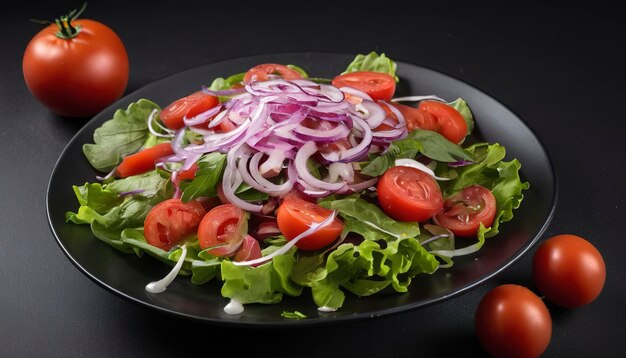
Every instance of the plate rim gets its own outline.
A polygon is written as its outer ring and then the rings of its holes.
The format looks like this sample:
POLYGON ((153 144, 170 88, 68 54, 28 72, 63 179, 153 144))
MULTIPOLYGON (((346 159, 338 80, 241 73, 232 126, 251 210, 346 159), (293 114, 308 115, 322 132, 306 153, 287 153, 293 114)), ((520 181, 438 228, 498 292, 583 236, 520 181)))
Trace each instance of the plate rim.
POLYGON ((530 126, 506 104, 482 89, 464 80, 444 72, 419 64, 398 60, 394 62, 398 64, 418 67, 452 79, 464 84, 497 103, 515 116, 537 141, 542 152, 546 157, 552 180, 553 191, 549 206, 549 211, 543 223, 534 236, 529 240, 505 262, 490 273, 460 287, 449 293, 428 300, 352 315, 329 317, 314 317, 298 320, 288 319, 273 321, 241 321, 199 316, 162 307, 147 301, 141 300, 105 283, 82 266, 69 252, 62 242, 54 227, 50 213, 50 191, 60 163, 70 148, 74 144, 96 117, 105 112, 119 108, 118 103, 123 101, 137 93, 168 79, 204 67, 236 60, 244 60, 264 56, 314 55, 319 54, 331 56, 354 56, 354 54, 334 52, 314 51, 299 51, 295 52, 263 53, 252 55, 226 58, 187 68, 164 76, 134 90, 121 97, 89 119, 72 137, 59 155, 49 175, 46 191, 45 206, 48 225, 54 237, 57 244, 65 255, 76 268, 100 287, 142 307, 147 307, 174 317, 178 317, 214 325, 234 327, 259 328, 271 328, 304 327, 343 324, 397 314, 403 312, 415 311, 419 308, 430 306, 463 294, 485 283, 508 268, 528 252, 541 238, 551 223, 557 206, 559 188, 556 171, 551 156, 542 140, 530 126))

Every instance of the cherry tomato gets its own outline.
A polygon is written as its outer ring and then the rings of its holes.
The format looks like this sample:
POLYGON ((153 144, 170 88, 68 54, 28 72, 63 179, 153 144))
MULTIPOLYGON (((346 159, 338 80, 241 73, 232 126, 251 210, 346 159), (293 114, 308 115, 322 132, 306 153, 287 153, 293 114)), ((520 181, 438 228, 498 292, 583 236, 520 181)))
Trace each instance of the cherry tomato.
POLYGON ((173 154, 172 144, 168 142, 166 143, 162 143, 146 149, 144 149, 134 154, 125 157, 116 169, 116 173, 118 177, 122 178, 147 172, 155 168, 155 162, 159 159, 173 154))
POLYGON ((199 224, 206 212, 202 204, 196 201, 191 201, 187 203, 183 203, 180 199, 169 199, 158 204, 150 210, 144 222, 144 232, 147 242, 153 246, 167 250, 187 237, 195 233, 199 224))
POLYGON ((413 221, 422 222, 429 219, 442 209, 444 200, 438 184, 429 175, 422 171, 411 167, 397 166, 391 168, 385 172, 378 182, 377 188, 378 198, 381 207, 386 214, 395 219, 401 221, 413 221))
POLYGON ((256 259, 262 257, 261 249, 258 241, 253 237, 247 234, 241 245, 235 252, 233 256, 233 260, 237 262, 248 261, 256 259))
POLYGON ((184 127, 184 123, 183 118, 186 116, 191 117, 208 110, 218 105, 219 101, 217 97, 206 93, 202 91, 198 91, 190 95, 179 99, 178 99, 163 109, 160 114, 160 118, 168 128, 176 130, 184 127))
POLYGON ((550 314, 542 300, 525 287, 517 285, 507 284, 496 287, 483 297, 477 309, 475 316, 475 327, 477 336, 484 349, 493 357, 537 357, 545 351, 550 341, 552 332, 552 322, 550 314))
POLYGON ((467 125, 462 115, 454 108, 444 103, 436 101, 423 101, 419 104, 418 109, 429 113, 435 116, 437 120, 437 124, 439 128, 437 132, 453 143, 459 143, 464 139, 467 134, 467 125))
POLYGON ((120 38, 108 27, 101 23, 91 20, 75 19, 78 15, 72 17, 64 16, 59 19, 59 25, 51 24, 34 36, 25 50, 22 67, 25 81, 32 94, 49 109, 62 116, 71 117, 83 117, 92 115, 102 110, 121 96, 127 85, 129 73, 129 64, 126 50, 120 38))
POLYGON ((436 215, 435 219, 438 224, 452 231, 456 236, 463 237, 476 237, 481 222, 486 227, 490 227, 493 223, 496 212, 496 199, 490 190, 479 185, 473 185, 465 188, 460 192, 445 200, 443 210, 436 215))
POLYGON ((351 87, 364 92, 370 96, 375 101, 381 100, 388 101, 394 96, 396 84, 395 80, 391 75, 383 73, 377 72, 359 71, 361 72, 352 72, 337 76, 332 81, 332 85, 339 88, 346 86, 351 87))
POLYGON ((243 82, 248 83, 255 81, 266 81, 271 79, 270 75, 274 75, 279 76, 286 80, 290 80, 303 79, 300 73, 286 66, 279 64, 267 63, 269 64, 262 64, 254 67, 247 71, 244 77, 243 82))
POLYGON ((595 300, 603 289, 606 277, 606 267, 602 256, 596 248, 588 241, 578 236, 567 234, 555 236, 545 241, 536 251, 533 261, 533 276, 538 289, 551 301, 560 306, 572 308, 583 306, 595 300))
POLYGON ((210 248, 207 252, 215 256, 224 257, 231 256, 241 245, 247 233, 248 225, 248 218, 246 213, 240 208, 231 204, 224 204, 211 209, 204 217, 201 222, 198 229, 198 238, 200 246, 203 250, 210 248))
POLYGON ((411 131, 417 128, 419 129, 428 130, 439 132, 441 128, 436 117, 432 114, 424 110, 400 104, 394 104, 404 117, 406 122, 407 129, 411 131))
MULTIPOLYGON (((291 240, 310 228, 311 224, 321 222, 332 214, 332 211, 321 207, 313 203, 298 198, 294 195, 288 199, 284 200, 277 210, 277 221, 279 229, 289 242, 291 240)), ((304 250, 318 250, 328 245, 337 239, 343 229, 343 223, 340 219, 336 218, 333 222, 312 234, 305 237, 296 243, 297 248, 304 250)))

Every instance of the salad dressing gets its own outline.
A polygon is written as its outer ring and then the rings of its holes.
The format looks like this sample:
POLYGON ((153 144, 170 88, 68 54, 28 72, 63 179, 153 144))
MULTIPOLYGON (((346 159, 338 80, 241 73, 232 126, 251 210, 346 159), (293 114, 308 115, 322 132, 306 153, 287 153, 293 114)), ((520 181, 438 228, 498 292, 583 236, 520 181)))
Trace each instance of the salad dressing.
POLYGON ((229 303, 224 307, 224 312, 230 315, 235 315, 243 313, 244 309, 244 306, 238 301, 234 299, 231 299, 229 303))
POLYGON ((160 293, 164 292, 178 274, 180 270, 185 259, 187 253, 187 249, 185 245, 183 245, 181 255, 176 264, 170 272, 162 279, 158 281, 154 281, 149 283, 145 286, 145 291, 152 293, 160 293))

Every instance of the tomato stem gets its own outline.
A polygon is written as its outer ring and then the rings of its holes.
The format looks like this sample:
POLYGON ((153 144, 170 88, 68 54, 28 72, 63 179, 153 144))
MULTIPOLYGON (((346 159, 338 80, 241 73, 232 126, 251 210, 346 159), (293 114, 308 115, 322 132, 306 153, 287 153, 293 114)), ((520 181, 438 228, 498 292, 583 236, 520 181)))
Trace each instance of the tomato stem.
MULTIPOLYGON (((86 8, 87 4, 86 1, 78 11, 75 9, 69 12, 69 14, 61 16, 53 21, 58 26, 58 30, 55 35, 59 38, 64 39, 69 39, 73 38, 79 34, 82 26, 72 24, 72 22, 78 18, 83 12, 86 8)), ((53 22, 45 20, 41 20, 31 19, 31 21, 36 23, 43 24, 53 24, 53 22)))

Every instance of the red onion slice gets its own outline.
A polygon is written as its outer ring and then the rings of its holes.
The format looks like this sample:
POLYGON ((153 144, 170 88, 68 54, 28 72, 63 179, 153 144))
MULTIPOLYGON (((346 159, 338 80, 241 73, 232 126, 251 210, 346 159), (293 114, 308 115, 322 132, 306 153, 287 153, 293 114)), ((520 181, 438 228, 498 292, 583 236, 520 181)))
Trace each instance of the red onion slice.
POLYGON ((392 102, 417 102, 425 100, 434 100, 442 102, 446 102, 445 100, 440 98, 440 97, 433 95, 427 95, 423 96, 414 96, 400 97, 391 99, 392 102))
POLYGON ((186 126, 190 126, 199 125, 204 123, 217 114, 222 110, 223 105, 218 105, 191 118, 187 118, 186 114, 183 118, 183 121, 186 126))
POLYGON ((382 123, 385 118, 385 111, 376 102, 364 100, 361 104, 355 106, 358 109, 365 109, 365 119, 368 125, 373 129, 377 127, 382 123))
POLYGON ((342 162, 344 163, 361 159, 368 152, 372 139, 372 132, 368 124, 364 120, 357 116, 353 116, 354 123, 361 127, 364 133, 363 138, 358 145, 344 151, 326 153, 322 153, 322 156, 327 160, 331 162, 342 162))
POLYGON ((345 86, 339 88, 341 91, 368 101, 373 101, 372 97, 367 94, 364 92, 356 89, 352 87, 345 86))
POLYGON ((311 186, 324 190, 335 191, 341 189, 344 184, 342 183, 329 183, 316 178, 308 171, 307 164, 308 159, 318 151, 317 145, 312 141, 308 141, 305 145, 301 147, 296 156, 294 163, 299 177, 311 186))

